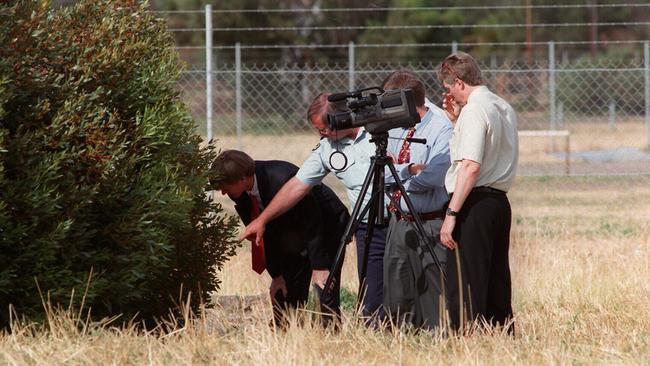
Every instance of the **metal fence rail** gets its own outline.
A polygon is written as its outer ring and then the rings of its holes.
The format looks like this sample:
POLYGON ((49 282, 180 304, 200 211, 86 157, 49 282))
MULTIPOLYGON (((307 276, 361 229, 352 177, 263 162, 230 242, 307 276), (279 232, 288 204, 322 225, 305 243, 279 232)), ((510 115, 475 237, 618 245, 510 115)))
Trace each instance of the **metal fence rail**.
MULTIPOLYGON (((631 61, 625 65, 600 63, 558 64, 553 67, 547 62, 539 62, 532 65, 509 62, 498 65, 483 65, 484 78, 488 86, 511 103, 518 113, 520 130, 569 130, 572 136, 571 152, 565 151, 563 143, 556 142, 553 137, 522 137, 521 143, 522 163, 520 171, 524 174, 565 174, 565 154, 572 153, 572 174, 621 174, 650 173, 650 156, 643 150, 649 144, 647 108, 647 69, 644 63, 631 61)), ((375 64, 355 65, 352 71, 348 65, 322 65, 314 67, 302 67, 286 65, 248 65, 240 63, 212 71, 212 103, 206 103, 206 73, 202 71, 189 71, 184 73, 179 86, 203 134, 207 136, 206 105, 212 105, 212 136, 219 140, 222 148, 238 148, 251 151, 260 158, 280 158, 300 162, 319 139, 311 131, 305 117, 307 107, 315 95, 322 91, 347 91, 351 86, 362 87, 379 85, 391 71, 407 67, 415 71, 425 83, 428 97, 439 105, 442 88, 435 78, 435 64, 386 64, 379 67, 375 64)))
POLYGON ((569 131, 558 133, 522 133, 520 137, 520 175, 555 175, 574 174, 597 175, 650 174, 650 49, 648 40, 604 41, 514 42, 422 44, 264 45, 213 45, 214 30, 211 17, 216 11, 207 5, 206 10, 192 13, 205 13, 205 46, 178 46, 181 57, 192 66, 183 75, 178 85, 201 132, 207 139, 215 138, 221 148, 240 148, 261 159, 281 159, 301 163, 319 139, 306 122, 306 110, 313 97, 323 91, 337 92, 378 85, 394 70, 408 68, 417 73, 425 84, 428 97, 438 105, 443 91, 435 76, 435 68, 444 55, 457 50, 469 50, 482 64, 483 76, 488 87, 511 103, 519 115, 519 131, 569 131), (298 49, 303 48, 336 54, 340 63, 303 66, 271 63, 264 52, 278 56, 278 49, 298 49), (610 51, 607 57, 584 57, 586 48, 593 54, 598 49, 610 51), (380 63, 374 62, 377 52, 382 55, 380 63), (428 61, 398 62, 403 59, 428 61), (616 57, 617 52, 625 55, 616 57))

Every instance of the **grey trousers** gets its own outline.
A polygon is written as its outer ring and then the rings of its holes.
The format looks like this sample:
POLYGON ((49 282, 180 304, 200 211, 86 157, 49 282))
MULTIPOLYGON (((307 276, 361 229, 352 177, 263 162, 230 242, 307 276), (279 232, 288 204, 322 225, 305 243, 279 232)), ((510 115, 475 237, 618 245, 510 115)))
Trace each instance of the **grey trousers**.
POLYGON ((393 214, 391 218, 388 230, 384 260, 384 308, 395 324, 427 329, 437 328, 446 311, 445 293, 440 270, 445 271, 448 249, 441 245, 439 235, 443 221, 439 219, 423 221, 426 238, 435 244, 434 251, 443 268, 439 269, 429 251, 419 240, 414 222, 399 220, 393 214))

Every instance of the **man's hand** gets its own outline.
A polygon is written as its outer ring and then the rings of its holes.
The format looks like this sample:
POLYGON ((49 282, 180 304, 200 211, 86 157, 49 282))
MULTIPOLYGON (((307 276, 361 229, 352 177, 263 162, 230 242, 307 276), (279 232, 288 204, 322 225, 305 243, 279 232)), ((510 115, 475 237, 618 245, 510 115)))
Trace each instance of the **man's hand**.
POLYGON ((420 164, 412 163, 414 164, 410 164, 408 168, 411 175, 416 175, 425 168, 426 168, 426 164, 420 164))
POLYGON ((286 284, 284 279, 281 275, 279 276, 274 278, 273 277, 270 285, 269 292, 271 299, 274 299, 277 292, 278 291, 282 291, 283 294, 286 298, 287 292, 286 284))
POLYGON ((442 94, 443 98, 442 108, 445 112, 450 121, 455 122, 460 114, 461 109, 460 105, 449 92, 445 92, 442 94))
POLYGON ((239 239, 240 241, 246 239, 251 241, 255 245, 260 245, 263 238, 264 233, 265 229, 265 222, 258 217, 258 218, 254 220, 245 228, 243 233, 240 235, 239 239))
POLYGON ((457 248, 458 245, 456 241, 453 239, 452 234, 455 227, 456 221, 456 217, 447 215, 445 218, 442 226, 440 232, 440 237, 442 244, 452 250, 457 248))
POLYGON ((320 288, 324 289, 326 282, 330 272, 326 269, 322 270, 314 269, 312 272, 312 283, 317 284, 320 288))

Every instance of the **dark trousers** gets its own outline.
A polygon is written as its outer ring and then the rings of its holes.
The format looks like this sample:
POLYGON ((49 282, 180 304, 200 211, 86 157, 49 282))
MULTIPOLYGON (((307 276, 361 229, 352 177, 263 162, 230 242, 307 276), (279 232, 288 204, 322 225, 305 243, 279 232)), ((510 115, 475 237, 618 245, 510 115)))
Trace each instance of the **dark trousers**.
MULTIPOLYGON (((382 304, 383 300, 383 260, 386 240, 387 226, 375 226, 369 247, 367 268, 363 291, 359 296, 363 296, 362 311, 363 316, 367 317, 372 316, 374 320, 384 320, 385 314, 382 304)), ((355 233, 357 252, 358 270, 360 281, 364 256, 365 238, 368 227, 367 223, 360 223, 355 233)))
MULTIPOLYGON (((511 218, 511 208, 506 195, 502 193, 480 192, 470 192, 459 213, 453 235, 459 246, 456 250, 449 252, 447 263, 447 275, 450 313, 452 326, 458 328, 464 323, 481 317, 493 325, 502 325, 511 320, 513 314, 511 302, 511 278, 508 257, 509 253, 511 218), (457 260, 460 261, 460 279, 458 275, 457 260)), ((508 330, 514 333, 514 325, 508 330)))
POLYGON ((433 329, 439 326, 442 315, 445 309, 443 282, 441 272, 445 270, 448 249, 440 244, 440 230, 442 223, 441 219, 426 220, 422 222, 426 239, 433 239, 430 243, 436 256, 437 264, 425 243, 421 241, 414 222, 397 219, 394 214, 390 221, 384 258, 384 306, 386 311, 391 317, 393 324, 413 326, 417 328, 433 329))
MULTIPOLYGON (((306 257, 298 256, 296 257, 290 257, 285 259, 285 267, 281 274, 285 281, 287 289, 287 296, 282 298, 278 293, 273 301, 273 311, 275 324, 281 327, 286 325, 286 316, 287 310, 305 307, 308 299, 310 287, 312 268, 308 258, 306 257)), ((341 271, 339 270, 335 277, 333 290, 329 296, 324 296, 320 301, 321 309, 318 309, 324 314, 322 319, 325 324, 329 323, 333 318, 340 316, 340 275, 341 271)))

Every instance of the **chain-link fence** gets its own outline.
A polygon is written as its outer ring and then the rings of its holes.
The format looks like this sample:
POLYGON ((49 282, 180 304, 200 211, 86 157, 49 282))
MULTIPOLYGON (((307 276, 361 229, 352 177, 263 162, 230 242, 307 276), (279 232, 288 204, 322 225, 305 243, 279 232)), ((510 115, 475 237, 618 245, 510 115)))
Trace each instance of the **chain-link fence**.
MULTIPOLYGON (((648 100, 648 68, 643 59, 631 59, 625 62, 598 61, 558 62, 553 65, 546 61, 530 63, 506 61, 498 65, 493 62, 481 65, 488 87, 509 101, 518 113, 520 136, 520 175, 594 174, 599 175, 650 174, 650 154, 647 149, 650 138, 649 121, 646 113, 648 100)), ((435 78, 435 63, 397 64, 353 65, 325 65, 310 67, 236 64, 213 71, 212 102, 213 110, 212 133, 222 148, 240 148, 260 159, 284 159, 299 164, 318 141, 318 137, 306 122, 306 110, 313 97, 322 91, 339 92, 354 87, 378 86, 391 71, 407 67, 415 71, 425 83, 428 97, 439 106, 442 88, 435 78)), ((206 71, 189 71, 184 74, 179 86, 202 132, 206 136, 206 71)))

